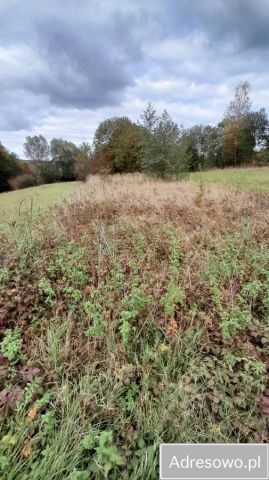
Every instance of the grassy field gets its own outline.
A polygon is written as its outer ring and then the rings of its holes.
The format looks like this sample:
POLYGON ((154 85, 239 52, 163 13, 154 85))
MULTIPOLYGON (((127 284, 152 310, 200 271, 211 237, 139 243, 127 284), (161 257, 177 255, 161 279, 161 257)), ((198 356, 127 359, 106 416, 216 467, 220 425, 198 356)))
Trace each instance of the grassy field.
POLYGON ((65 182, 59 183, 51 184, 3 193, 0 194, 0 226, 8 222, 16 221, 20 217, 24 217, 28 215, 35 215, 49 208, 65 199, 70 199, 74 193, 79 182, 65 182))
MULTIPOLYGON (((24 189, 0 194, 0 227, 9 222, 15 221, 22 217, 35 215, 42 212, 60 202, 64 199, 72 199, 74 194, 78 189, 79 182, 63 182, 24 189)), ((247 189, 254 191, 269 192, 269 166, 262 168, 249 168, 217 170, 212 170, 204 172, 196 172, 190 175, 190 181, 197 181, 207 183, 219 183, 225 186, 247 189)))
POLYGON ((0 480, 157 480, 159 476, 159 444, 163 442, 269 442, 268 418, 269 410, 269 237, 269 196, 242 190, 238 191, 214 184, 158 181, 139 175, 116 175, 112 177, 93 177, 80 187, 76 201, 59 205, 50 214, 3 232, 0 239, 0 480))
POLYGON ((208 183, 219 183, 225 186, 231 186, 231 187, 248 189, 254 191, 269 192, 269 167, 260 167, 258 168, 239 168, 235 169, 233 168, 219 169, 211 170, 203 172, 196 172, 192 174, 190 178, 195 181, 200 181, 208 183))

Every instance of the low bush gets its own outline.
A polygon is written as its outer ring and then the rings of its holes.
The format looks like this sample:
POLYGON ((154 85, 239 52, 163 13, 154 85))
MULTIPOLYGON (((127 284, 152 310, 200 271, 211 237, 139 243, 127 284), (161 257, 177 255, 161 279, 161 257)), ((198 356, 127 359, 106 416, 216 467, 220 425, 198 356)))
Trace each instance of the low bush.
POLYGON ((29 174, 26 173, 22 174, 21 174, 10 180, 9 183, 12 189, 15 190, 19 189, 26 188, 38 185, 37 179, 33 174, 29 174))

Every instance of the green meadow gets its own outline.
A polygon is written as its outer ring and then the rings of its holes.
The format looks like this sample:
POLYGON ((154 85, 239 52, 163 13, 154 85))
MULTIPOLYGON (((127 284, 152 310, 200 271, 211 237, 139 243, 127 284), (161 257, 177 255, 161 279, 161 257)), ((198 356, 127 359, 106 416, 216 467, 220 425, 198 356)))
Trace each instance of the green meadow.
POLYGON ((79 184, 79 182, 63 182, 61 183, 47 184, 29 188, 3 193, 0 194, 0 228, 4 224, 16 221, 21 217, 32 216, 44 211, 65 199, 66 200, 70 200, 74 195, 76 188, 79 184))
POLYGON ((269 167, 262 167, 256 168, 235 168, 217 169, 199 172, 195 172, 191 174, 191 179, 197 181, 201 181, 207 183, 219 183, 226 186, 245 189, 252 190, 252 191, 269 192, 269 167))

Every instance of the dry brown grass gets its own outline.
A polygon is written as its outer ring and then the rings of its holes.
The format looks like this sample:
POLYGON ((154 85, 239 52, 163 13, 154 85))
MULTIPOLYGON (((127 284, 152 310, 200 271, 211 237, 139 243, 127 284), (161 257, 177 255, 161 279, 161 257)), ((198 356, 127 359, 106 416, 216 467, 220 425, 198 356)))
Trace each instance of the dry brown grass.
POLYGON ((114 226, 119 223, 148 224, 153 226, 157 224, 170 225, 181 228, 184 232, 192 236, 205 231, 209 234, 218 236, 236 229, 236 225, 241 225, 243 218, 251 219, 253 225, 260 227, 268 218, 269 194, 245 192, 213 185, 201 185, 187 180, 175 182, 165 181, 149 178, 141 174, 130 174, 128 175, 100 176, 93 176, 78 190, 77 199, 71 206, 67 204, 61 207, 57 212, 57 223, 74 230, 79 233, 90 228, 93 222, 104 222, 114 226))
MULTIPOLYGON (((142 174, 121 174, 110 176, 102 176, 96 175, 89 178, 85 184, 80 187, 78 195, 79 200, 96 202, 111 201, 120 201, 128 200, 134 205, 138 205, 144 201, 154 206, 158 206, 172 201, 177 205, 189 205, 194 202, 200 190, 199 184, 188 180, 182 181, 170 181, 150 178, 142 174)), ((266 194, 262 196, 254 193, 248 193, 215 185, 204 185, 204 199, 207 201, 213 200, 218 201, 229 198, 234 201, 238 202, 238 199, 245 204, 253 203, 253 199, 262 198, 269 198, 266 194)))
MULTIPOLYGON (((139 206, 144 203, 156 208, 160 207, 171 202, 178 206, 189 206, 196 200, 199 189, 197 182, 185 181, 170 181, 150 178, 142 174, 128 174, 122 175, 118 174, 113 176, 101 176, 97 175, 90 177, 84 185, 80 187, 78 195, 79 200, 85 202, 97 203, 108 202, 118 202, 135 206, 139 206)), ((232 193, 227 189, 216 186, 209 185, 205 187, 204 198, 206 201, 215 200, 222 200, 232 193)), ((238 197, 238 193, 233 195, 238 197)))

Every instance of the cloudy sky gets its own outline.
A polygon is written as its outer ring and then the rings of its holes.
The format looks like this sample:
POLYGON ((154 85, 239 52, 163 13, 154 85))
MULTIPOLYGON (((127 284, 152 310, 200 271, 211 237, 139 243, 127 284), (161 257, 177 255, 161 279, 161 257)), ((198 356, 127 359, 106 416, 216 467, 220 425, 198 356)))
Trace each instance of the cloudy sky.
POLYGON ((238 82, 247 79, 251 83, 254 108, 269 107, 269 0, 23 0, 0 0, 0 141, 10 149, 22 155, 25 136, 41 133, 48 138, 61 137, 78 143, 91 140, 97 124, 104 118, 114 115, 127 115, 136 121, 148 99, 160 109, 166 108, 179 123, 189 126, 195 123, 214 123, 220 120, 238 82))

